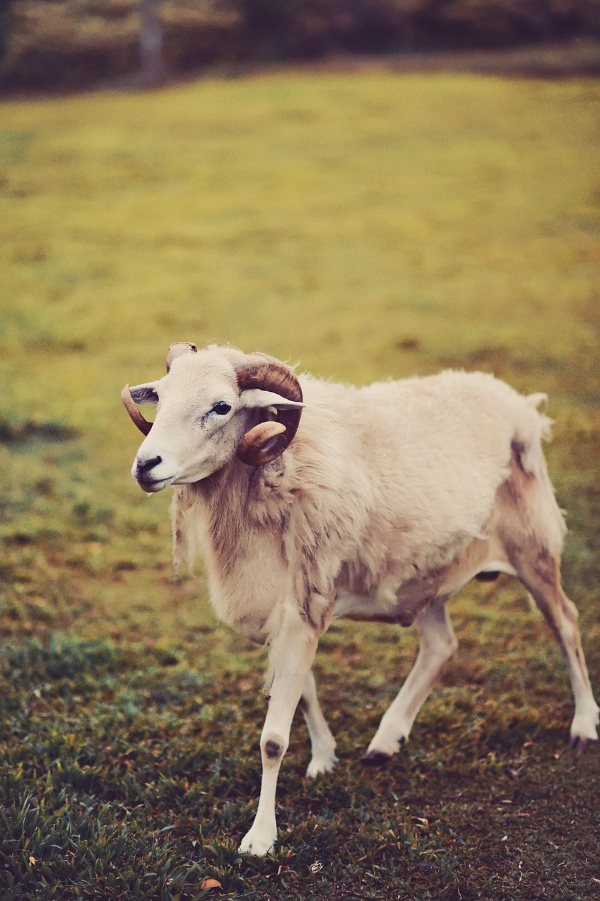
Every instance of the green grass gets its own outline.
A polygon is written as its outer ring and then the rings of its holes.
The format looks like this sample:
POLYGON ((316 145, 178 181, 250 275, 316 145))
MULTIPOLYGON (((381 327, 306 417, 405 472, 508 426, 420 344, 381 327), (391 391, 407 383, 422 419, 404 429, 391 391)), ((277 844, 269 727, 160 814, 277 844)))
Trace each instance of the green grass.
POLYGON ((146 498, 128 475, 138 438, 119 402, 120 387, 161 374, 168 343, 226 341, 294 361, 320 375, 357 382, 431 372, 448 365, 491 370, 524 391, 548 390, 555 438, 547 453, 559 500, 569 512, 564 584, 577 605, 592 681, 600 685, 597 550, 599 415, 598 82, 548 82, 449 75, 401 76, 379 71, 352 76, 293 74, 234 81, 207 80, 151 94, 105 94, 2 104, 0 119, 0 627, 3 644, 0 668, 0 893, 3 898, 92 898, 395 899, 550 899, 574 901, 596 897, 600 878, 598 748, 576 759, 564 748, 572 707, 566 672, 557 648, 517 582, 470 586, 450 607, 461 644, 457 658, 422 711, 410 743, 385 772, 364 772, 358 760, 415 656, 414 633, 381 626, 337 625, 324 637, 316 666, 323 706, 339 743, 340 763, 334 774, 307 784, 308 739, 299 717, 282 771, 278 803, 281 842, 271 859, 239 859, 235 849, 252 820, 259 780, 263 653, 215 622, 206 599, 205 577, 172 582, 166 495, 146 498))

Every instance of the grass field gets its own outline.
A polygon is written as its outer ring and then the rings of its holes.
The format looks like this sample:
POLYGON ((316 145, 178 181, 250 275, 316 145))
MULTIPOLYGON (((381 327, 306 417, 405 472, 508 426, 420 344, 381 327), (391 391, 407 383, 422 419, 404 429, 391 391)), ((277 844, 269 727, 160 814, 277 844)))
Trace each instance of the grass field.
POLYGON ((241 859, 235 851, 254 814, 260 771, 263 653, 216 623, 208 605, 204 576, 172 582, 166 496, 143 497, 128 473, 139 438, 119 402, 120 387, 160 375, 168 343, 228 341, 248 350, 260 349, 324 376, 361 383, 455 366, 490 370, 525 391, 548 391, 555 428, 547 456, 559 499, 569 514, 563 573, 567 591, 577 604, 592 682, 600 688, 598 544, 599 361, 599 83, 589 80, 535 81, 454 75, 424 76, 365 71, 359 75, 282 74, 238 81, 207 80, 150 94, 97 94, 0 105, 0 632, 0 797, 0 896, 4 899, 308 899, 586 901, 600 890, 600 797, 597 746, 578 758, 565 749, 572 705, 565 667, 547 629, 515 581, 470 586, 450 607, 462 647, 420 716, 409 744, 385 771, 366 772, 358 761, 415 655, 414 633, 381 626, 335 625, 324 638, 316 667, 323 707, 339 743, 340 764, 332 775, 307 783, 308 738, 299 717, 279 789, 280 844, 267 860, 241 859))

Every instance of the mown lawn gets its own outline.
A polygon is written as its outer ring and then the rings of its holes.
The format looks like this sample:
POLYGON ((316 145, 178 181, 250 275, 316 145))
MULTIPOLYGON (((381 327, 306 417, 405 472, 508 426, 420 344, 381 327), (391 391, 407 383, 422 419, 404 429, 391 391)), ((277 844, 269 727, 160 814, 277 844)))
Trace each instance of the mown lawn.
POLYGON ((282 74, 235 81, 207 80, 150 94, 101 94, 0 105, 0 632, 0 796, 0 897, 5 898, 310 899, 579 901, 596 897, 600 888, 600 799, 597 746, 577 758, 565 749, 572 706, 566 671, 546 628, 515 581, 470 586, 450 607, 462 647, 419 719, 408 747, 384 771, 366 772, 358 761, 415 655, 414 633, 381 626, 337 625, 324 637, 317 665, 323 707, 339 742, 340 764, 332 775, 307 783, 308 738, 299 717, 279 781, 280 844, 267 860, 239 859, 236 849, 253 816, 259 781, 263 654, 216 623, 207 602, 204 576, 172 582, 167 496, 143 497, 128 472, 139 439, 119 402, 120 387, 159 375, 172 340, 225 341, 274 354, 321 375, 360 383, 454 366, 490 370, 525 391, 546 390, 555 428, 547 456, 559 499, 568 512, 564 583, 577 605, 592 682, 600 686, 598 543, 599 369, 599 83, 589 80, 551 82, 450 75, 422 76, 367 71, 359 75, 282 74))

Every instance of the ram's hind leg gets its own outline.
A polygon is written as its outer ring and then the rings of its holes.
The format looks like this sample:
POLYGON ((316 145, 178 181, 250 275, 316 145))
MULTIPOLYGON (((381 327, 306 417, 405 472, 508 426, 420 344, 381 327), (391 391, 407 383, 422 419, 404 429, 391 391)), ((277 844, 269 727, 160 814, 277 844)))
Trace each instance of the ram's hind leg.
POLYGON ((592 740, 597 739, 597 726, 599 719, 599 709, 593 696, 578 628, 578 613, 576 607, 566 596, 561 586, 558 556, 554 555, 531 539, 524 549, 513 549, 511 560, 520 578, 528 589, 551 628, 565 658, 569 673, 575 702, 575 713, 570 732, 570 746, 581 750, 592 740))
POLYGON ((498 493, 496 533, 515 572, 527 588, 552 629, 566 661, 575 701, 575 714, 571 727, 571 746, 582 749, 590 740, 596 739, 599 710, 592 693, 577 623, 578 615, 576 608, 566 596, 561 586, 560 569, 560 555, 564 530, 563 518, 554 496, 540 447, 535 445, 528 448, 514 442, 510 474, 498 493))
POLYGON ((311 669, 306 678, 300 702, 300 707, 305 719, 311 743, 312 757, 306 775, 313 778, 319 774, 332 770, 337 760, 335 752, 336 746, 335 741, 324 717, 318 700, 314 676, 311 669))
POLYGON ((382 718, 380 725, 365 755, 362 759, 365 764, 375 766, 383 765, 399 748, 408 738, 414 721, 419 710, 457 649, 458 643, 453 631, 444 603, 440 601, 433 604, 419 615, 417 622, 420 639, 420 646, 416 661, 401 690, 382 718))

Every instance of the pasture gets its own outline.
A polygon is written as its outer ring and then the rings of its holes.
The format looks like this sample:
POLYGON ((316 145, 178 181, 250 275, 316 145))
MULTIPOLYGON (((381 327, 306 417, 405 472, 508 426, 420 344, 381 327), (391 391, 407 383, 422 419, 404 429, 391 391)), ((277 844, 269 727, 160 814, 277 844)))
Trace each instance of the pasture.
POLYGON ((600 586, 597 569, 600 432, 598 82, 486 78, 456 74, 402 75, 380 70, 352 74, 289 73, 229 81, 208 79, 147 94, 105 93, 2 103, 0 110, 0 696, 0 895, 6 899, 268 899, 358 901, 591 900, 600 890, 599 747, 575 757, 566 747, 572 704, 566 669, 550 633, 515 580, 470 585, 449 607, 461 648, 419 717, 409 743, 384 770, 366 771, 358 761, 410 666, 416 646, 413 630, 347 623, 334 625, 322 641, 315 668, 324 711, 339 744, 335 773, 307 782, 308 737, 298 715, 279 783, 280 843, 266 860, 239 858, 236 849, 253 816, 260 775, 264 653, 214 621, 201 568, 194 578, 172 581, 167 495, 144 497, 128 473, 139 439, 120 403, 120 388, 160 375, 171 341, 226 342, 272 354, 322 376, 355 382, 430 373, 446 366, 490 370, 524 392, 547 391, 555 435, 546 455, 560 503, 569 513, 563 572, 566 591, 577 605, 592 684, 600 694, 600 586))

